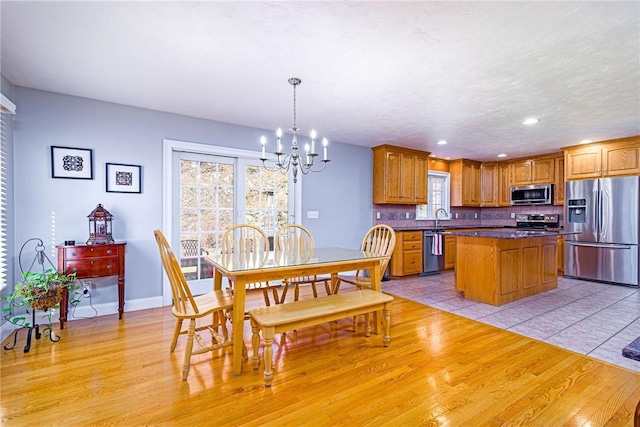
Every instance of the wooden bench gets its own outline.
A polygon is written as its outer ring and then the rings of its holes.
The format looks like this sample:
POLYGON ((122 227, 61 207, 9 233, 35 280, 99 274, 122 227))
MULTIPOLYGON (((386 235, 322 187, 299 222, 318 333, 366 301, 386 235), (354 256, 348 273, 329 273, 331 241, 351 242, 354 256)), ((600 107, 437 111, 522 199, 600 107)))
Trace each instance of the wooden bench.
POLYGON ((249 313, 252 327, 253 369, 259 369, 259 359, 260 331, 262 331, 264 342, 264 380, 267 387, 271 386, 273 375, 272 365, 273 349, 273 339, 275 334, 324 323, 362 314, 365 314, 365 336, 369 336, 371 331, 370 322, 370 313, 382 310, 383 322, 383 341, 384 347, 388 347, 390 340, 390 307, 393 297, 370 289, 365 289, 323 297, 252 309, 249 313))

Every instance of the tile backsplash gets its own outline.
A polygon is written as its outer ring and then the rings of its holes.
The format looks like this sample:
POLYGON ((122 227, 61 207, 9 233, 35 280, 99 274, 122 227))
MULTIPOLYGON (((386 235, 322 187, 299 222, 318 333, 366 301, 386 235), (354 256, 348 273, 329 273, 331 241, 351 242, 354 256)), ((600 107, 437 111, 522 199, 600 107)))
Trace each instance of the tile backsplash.
MULTIPOLYGON (((511 218, 511 214, 561 214, 561 223, 563 223, 564 206, 514 206, 510 207, 451 207, 450 219, 440 222, 445 226, 494 226, 499 227, 516 225, 516 220, 511 218)), ((430 227, 434 226, 435 221, 429 220, 416 220, 416 207, 411 205, 377 205, 373 204, 373 224, 379 224, 384 223, 396 228, 419 227, 430 227), (376 218, 379 212, 380 218, 376 218)))

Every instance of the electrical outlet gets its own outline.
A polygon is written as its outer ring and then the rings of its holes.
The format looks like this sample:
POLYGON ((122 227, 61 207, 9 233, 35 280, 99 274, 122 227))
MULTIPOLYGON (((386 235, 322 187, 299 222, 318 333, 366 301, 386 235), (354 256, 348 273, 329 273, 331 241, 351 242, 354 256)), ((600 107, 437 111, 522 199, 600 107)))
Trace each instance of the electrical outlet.
POLYGON ((381 214, 382 213, 378 212, 376 214, 376 219, 381 219, 381 214))
POLYGON ((515 219, 516 217, 516 213, 512 212, 511 211, 510 217, 511 219, 515 219))
POLYGON ((458 219, 459 217, 459 215, 456 211, 455 215, 455 219, 458 219))
POLYGON ((478 218, 478 214, 476 213, 474 213, 474 218, 477 219, 478 218))
POLYGON ((319 217, 319 211, 307 211, 307 218, 310 219, 318 219, 319 217))
POLYGON ((406 212, 406 219, 410 219, 410 213, 408 212, 406 212))

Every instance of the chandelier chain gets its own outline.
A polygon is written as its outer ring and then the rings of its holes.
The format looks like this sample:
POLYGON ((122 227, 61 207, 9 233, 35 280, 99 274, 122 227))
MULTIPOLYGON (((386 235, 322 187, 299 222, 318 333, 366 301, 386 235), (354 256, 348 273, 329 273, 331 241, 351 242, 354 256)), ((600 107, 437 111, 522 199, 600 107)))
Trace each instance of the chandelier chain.
POLYGON ((297 120, 296 111, 296 89, 297 85, 295 82, 293 85, 293 129, 291 129, 295 132, 297 130, 297 126, 296 124, 297 120))

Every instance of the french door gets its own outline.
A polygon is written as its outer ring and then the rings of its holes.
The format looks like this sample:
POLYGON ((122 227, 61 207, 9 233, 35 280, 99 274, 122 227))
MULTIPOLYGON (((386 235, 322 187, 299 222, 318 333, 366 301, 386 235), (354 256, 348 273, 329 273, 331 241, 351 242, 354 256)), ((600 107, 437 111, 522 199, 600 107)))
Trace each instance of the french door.
POLYGON ((176 150, 172 152, 172 163, 171 244, 180 262, 184 274, 195 296, 212 290, 213 269, 206 256, 219 252, 221 237, 225 231, 234 224, 247 223, 260 226, 271 238, 280 226, 295 221, 295 197, 291 191, 289 175, 276 171, 270 171, 261 166, 255 158, 236 157, 176 150))

